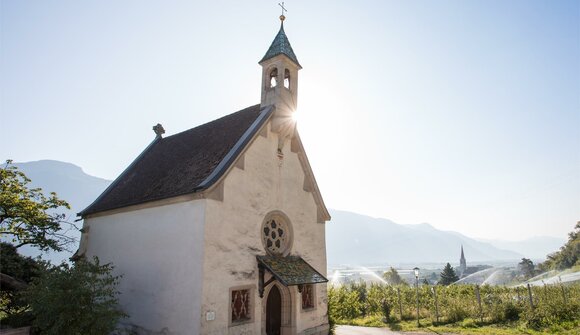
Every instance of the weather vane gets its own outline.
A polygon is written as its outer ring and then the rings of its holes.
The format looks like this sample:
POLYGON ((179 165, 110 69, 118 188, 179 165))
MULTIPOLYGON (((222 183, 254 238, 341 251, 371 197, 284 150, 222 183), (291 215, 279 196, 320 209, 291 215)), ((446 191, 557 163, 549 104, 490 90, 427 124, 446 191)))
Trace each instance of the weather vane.
POLYGON ((281 7, 282 10, 282 13, 279 20, 284 21, 285 18, 284 13, 285 12, 287 12, 287 10, 284 6, 284 2, 280 3, 277 4, 281 7))

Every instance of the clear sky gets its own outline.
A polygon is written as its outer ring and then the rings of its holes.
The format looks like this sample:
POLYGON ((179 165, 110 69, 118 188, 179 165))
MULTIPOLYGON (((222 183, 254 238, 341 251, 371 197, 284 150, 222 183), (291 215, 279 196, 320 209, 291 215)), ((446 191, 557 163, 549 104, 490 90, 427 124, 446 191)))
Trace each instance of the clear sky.
MULTIPOLYGON (((327 207, 391 219, 404 224, 428 222, 440 229, 459 231, 471 237, 521 239, 541 234, 564 238, 580 218, 580 1, 407 1, 288 1, 285 29, 300 62, 298 125, 327 207)), ((90 174, 112 180, 155 138, 151 127, 160 121, 169 136, 259 102, 261 70, 258 64, 279 29, 279 1, 162 1, 158 0, 112 1, 20 1, 0 0, 1 128, 0 158, 18 161, 53 159, 77 164, 90 174)))

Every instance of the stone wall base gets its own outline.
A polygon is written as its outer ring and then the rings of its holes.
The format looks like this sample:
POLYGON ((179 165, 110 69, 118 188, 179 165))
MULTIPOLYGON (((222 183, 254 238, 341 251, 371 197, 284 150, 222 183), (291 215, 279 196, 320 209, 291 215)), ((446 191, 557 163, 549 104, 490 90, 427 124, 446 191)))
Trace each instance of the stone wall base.
POLYGON ((311 328, 307 329, 300 333, 300 335, 328 335, 329 333, 329 324, 324 324, 311 328))

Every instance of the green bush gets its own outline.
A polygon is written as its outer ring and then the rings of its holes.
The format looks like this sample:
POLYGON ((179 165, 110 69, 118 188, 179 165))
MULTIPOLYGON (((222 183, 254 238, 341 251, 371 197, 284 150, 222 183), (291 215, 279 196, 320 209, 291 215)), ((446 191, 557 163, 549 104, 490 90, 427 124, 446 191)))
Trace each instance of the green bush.
POLYGON ((473 319, 470 318, 465 320, 461 323, 461 327, 466 328, 477 328, 478 326, 477 322, 473 319))
POLYGON ((517 321, 520 317, 520 313, 522 312, 522 308, 515 303, 513 302, 508 302, 502 305, 501 313, 501 317, 500 320, 511 321, 517 321))
POLYGON ((336 288, 331 286, 328 291, 329 303, 329 311, 333 314, 332 316, 334 320, 352 319, 362 316, 361 309, 361 303, 359 300, 359 292, 351 290, 345 286, 343 286, 336 288))
POLYGON ((446 318, 448 322, 453 323, 457 322, 462 321, 469 316, 469 312, 460 305, 456 305, 451 305, 447 310, 447 314, 446 318))
POLYGON ((92 335, 109 334, 115 330, 119 321, 127 315, 118 308, 118 303, 116 286, 120 277, 111 275, 113 268, 110 264, 101 265, 96 257, 93 261, 80 260, 73 267, 66 264, 47 269, 39 278, 34 279, 24 295, 34 319, 33 325, 35 329, 46 335, 75 335, 79 334, 92 335))

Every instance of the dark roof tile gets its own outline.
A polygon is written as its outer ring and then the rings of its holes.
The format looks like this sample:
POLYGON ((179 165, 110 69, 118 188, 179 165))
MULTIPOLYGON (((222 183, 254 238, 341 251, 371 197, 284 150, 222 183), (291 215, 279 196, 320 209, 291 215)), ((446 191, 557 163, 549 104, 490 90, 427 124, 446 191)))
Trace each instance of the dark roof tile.
POLYGON ((171 197, 192 193, 199 189, 209 187, 229 166, 235 160, 236 156, 271 113, 272 108, 261 110, 259 105, 255 105, 213 121, 174 135, 163 138, 157 138, 93 203, 78 215, 85 215, 171 197), (221 161, 225 162, 220 166, 221 172, 216 170, 221 161), (211 175, 214 171, 219 173, 211 175))

